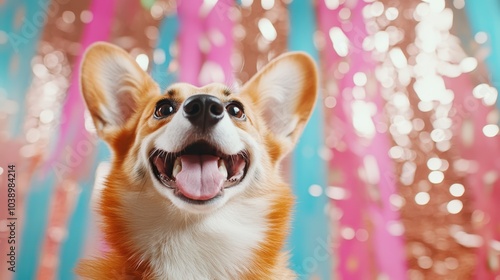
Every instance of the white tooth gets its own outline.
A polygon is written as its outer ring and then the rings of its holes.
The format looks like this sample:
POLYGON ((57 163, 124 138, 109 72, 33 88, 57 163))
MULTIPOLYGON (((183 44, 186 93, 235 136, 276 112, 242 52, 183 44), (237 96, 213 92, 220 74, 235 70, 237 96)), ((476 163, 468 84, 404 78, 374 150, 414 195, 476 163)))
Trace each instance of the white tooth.
POLYGON ((181 161, 179 157, 177 157, 174 163, 174 165, 172 173, 172 177, 174 177, 174 179, 181 170, 182 170, 182 166, 181 161))
POLYGON ((219 171, 221 172, 223 176, 227 178, 228 174, 227 169, 225 165, 224 160, 220 159, 219 159, 218 163, 219 167, 219 171))

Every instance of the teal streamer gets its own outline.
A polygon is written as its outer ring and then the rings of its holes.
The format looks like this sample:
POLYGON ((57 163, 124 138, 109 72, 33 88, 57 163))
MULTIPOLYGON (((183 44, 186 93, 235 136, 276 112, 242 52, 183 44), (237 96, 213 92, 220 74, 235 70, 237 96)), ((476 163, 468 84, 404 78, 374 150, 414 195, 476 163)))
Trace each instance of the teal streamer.
POLYGON ((57 179, 55 175, 44 176, 39 173, 32 181, 30 186, 33 186, 26 195, 25 200, 25 214, 23 217, 23 229, 20 235, 18 262, 17 272, 14 275, 14 280, 36 279, 37 270, 42 248, 48 220, 48 212, 50 208, 51 195, 53 194, 54 186, 56 185, 57 179))
POLYGON ((159 64, 153 63, 153 69, 151 74, 153 78, 160 86, 163 91, 169 85, 177 80, 176 74, 168 72, 168 66, 172 60, 172 56, 170 51, 172 43, 176 40, 179 28, 179 24, 178 20, 177 15, 169 15, 162 21, 159 32, 159 39, 156 47, 154 52, 163 52, 165 58, 163 62, 159 64))
POLYGON ((0 9, 0 27, 1 37, 7 38, 7 42, 0 45, 0 102, 6 102, 1 100, 6 98, 15 102, 17 109, 9 122, 9 132, 14 136, 18 136, 22 131, 24 116, 26 115, 25 104, 25 98, 32 79, 31 61, 36 52, 41 33, 47 19, 54 11, 48 8, 49 0, 26 0, 22 1, 8 0, 0 9), (16 17, 24 14, 18 26, 15 25, 16 17), (17 65, 13 70, 11 65, 17 65))
MULTIPOLYGON (((101 140, 99 140, 97 148, 97 156, 91 168, 92 176, 89 175, 85 180, 79 182, 81 192, 76 203, 76 206, 72 215, 68 223, 68 232, 67 239, 61 244, 60 259, 60 263, 57 275, 57 279, 76 279, 74 269, 78 262, 84 249, 86 239, 89 232, 96 232, 90 229, 90 227, 97 227, 93 224, 89 224, 92 215, 96 215, 95 209, 90 208, 91 197, 95 181, 95 171, 101 162, 110 160, 110 154, 108 146, 101 140)), ((95 247, 99 244, 87 244, 95 247)))
MULTIPOLYGON (((328 202, 327 196, 314 197, 309 194, 309 188, 313 183, 326 188, 326 162, 319 157, 319 150, 324 144, 321 98, 318 98, 315 110, 296 147, 293 155, 292 180, 294 187, 294 192, 297 197, 292 233, 288 243, 292 253, 291 261, 292 267, 302 279, 309 279, 314 276, 324 279, 331 279, 332 259, 328 232, 329 224, 325 209, 328 202)), ((313 35, 316 29, 316 20, 313 5, 310 1, 300 0, 294 0, 289 5, 290 31, 288 42, 289 50, 294 51, 300 50, 307 52, 318 62, 318 55, 313 42, 313 35)))
MULTIPOLYGON (((497 28, 500 26, 500 2, 497 0, 483 0, 481 1, 465 1, 465 7, 467 16, 468 16, 471 28, 474 34, 476 34, 481 31, 487 33, 488 39, 486 45, 489 50, 489 54, 486 59, 486 63, 489 69, 491 75, 490 79, 494 87, 500 92, 500 67, 499 69, 500 61, 500 35, 497 28)), ((500 109, 500 102, 497 98, 496 106, 500 109)))
MULTIPOLYGON (((73 214, 68 223, 68 234, 67 238, 62 245, 60 254, 61 258, 58 273, 58 279, 75 279, 74 269, 80 258, 85 244, 85 238, 89 231, 87 227, 96 225, 88 225, 91 215, 95 215, 89 207, 95 176, 89 176, 89 179, 79 182, 81 186, 81 193, 73 214)), ((177 16, 168 16, 163 21, 160 27, 160 37, 157 44, 157 49, 161 49, 165 55, 165 59, 163 63, 153 65, 153 70, 151 74, 156 81, 163 87, 175 81, 176 79, 175 75, 166 71, 172 59, 170 52, 171 44, 175 41, 178 30, 177 16)), ((109 160, 110 156, 109 150, 103 141, 99 141, 98 148, 98 156, 90 170, 95 171, 99 163, 106 160, 109 160)), ((94 247, 98 244, 90 244, 94 247)))
MULTIPOLYGON (((2 35, 7 38, 6 43, 0 45, 0 99, 2 103, 7 99, 14 101, 17 109, 9 121, 9 131, 12 136, 17 136, 21 133, 26 112, 25 107, 25 100, 32 78, 31 61, 36 52, 41 33, 47 19, 53 11, 48 8, 49 0, 27 0, 21 1, 9 0, 0 9, 0 28, 2 35), (15 25, 16 18, 20 13, 24 13, 19 25, 15 25), (11 68, 14 63, 18 67, 11 68)), ((54 176, 43 177, 39 174, 33 181, 37 181, 36 187, 29 191, 25 197, 26 213, 30 213, 23 217, 23 229, 19 236, 17 271, 14 275, 14 279, 34 279, 39 256, 36 252, 40 251, 45 231, 44 230, 47 220, 50 198, 55 180, 54 176)))

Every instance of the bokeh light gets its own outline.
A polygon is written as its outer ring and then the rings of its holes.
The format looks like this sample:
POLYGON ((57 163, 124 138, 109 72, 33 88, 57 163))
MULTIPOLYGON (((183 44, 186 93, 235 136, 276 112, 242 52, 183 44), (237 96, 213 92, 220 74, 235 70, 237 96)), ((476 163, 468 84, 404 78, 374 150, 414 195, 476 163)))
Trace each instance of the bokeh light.
MULTIPOLYGON (((298 178, 312 177, 293 168, 299 163, 313 166, 316 172, 324 167, 325 178, 311 178, 312 182, 294 186, 300 211, 293 216, 303 224, 291 230, 305 235, 290 248, 294 268, 299 269, 313 258, 318 235, 327 240, 328 260, 317 261, 316 270, 299 272, 308 279, 373 279, 500 279, 500 217, 497 205, 500 198, 500 139, 498 34, 488 29, 500 22, 499 6, 495 1, 433 0, 396 1, 392 0, 325 0, 313 1, 283 0, 199 1, 191 6, 172 0, 132 1, 53 1, 37 7, 28 6, 26 1, 0 1, 0 65, 0 139, 1 145, 0 174, 4 179, 7 164, 14 162, 20 167, 20 205, 25 225, 17 234, 23 238, 20 242, 33 241, 41 252, 34 258, 30 248, 19 251, 30 268, 15 277, 30 279, 72 278, 75 259, 90 254, 85 245, 98 243, 99 233, 89 227, 83 232, 79 226, 91 221, 90 210, 103 186, 103 177, 109 170, 109 155, 97 139, 96 130, 79 92, 77 72, 84 49, 93 41, 104 40, 124 48, 144 71, 148 71, 163 89, 174 81, 183 80, 198 85, 214 82, 225 83, 236 91, 270 60, 289 50, 305 50, 317 61, 321 93, 316 108, 314 135, 306 129, 295 154, 285 159, 281 171, 286 181, 295 184, 298 178), (59 172, 53 167, 69 158, 72 162, 59 172), (294 5, 304 5, 299 18, 293 13, 294 5), (39 214, 44 216, 43 223, 32 222, 39 214), (38 11, 45 20, 35 23, 38 11), (75 157, 77 147, 86 153, 75 157)), ((0 211, 0 238, 4 232, 7 215, 0 211)), ((4 265, 0 264, 0 279, 9 279, 4 265)))

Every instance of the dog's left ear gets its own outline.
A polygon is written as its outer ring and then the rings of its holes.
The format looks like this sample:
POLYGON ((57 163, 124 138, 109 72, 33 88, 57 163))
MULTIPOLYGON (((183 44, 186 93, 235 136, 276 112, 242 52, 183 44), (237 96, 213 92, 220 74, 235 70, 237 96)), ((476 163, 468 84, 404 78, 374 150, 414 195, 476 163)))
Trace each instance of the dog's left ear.
POLYGON ((242 87, 242 94, 250 97, 255 105, 255 107, 263 116, 269 130, 280 144, 282 144, 280 157, 286 155, 294 146, 301 134, 313 110, 317 95, 318 84, 316 66, 312 58, 304 52, 291 52, 280 56, 270 62, 242 87))

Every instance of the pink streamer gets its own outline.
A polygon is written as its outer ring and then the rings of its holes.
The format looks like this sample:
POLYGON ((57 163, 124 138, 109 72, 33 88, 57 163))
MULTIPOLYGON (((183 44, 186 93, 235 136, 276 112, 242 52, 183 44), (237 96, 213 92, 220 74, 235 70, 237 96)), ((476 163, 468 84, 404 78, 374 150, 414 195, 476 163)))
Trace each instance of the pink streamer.
POLYGON ((190 1, 182 0, 178 0, 178 4, 177 8, 180 32, 179 33, 179 64, 180 66, 179 81, 199 85, 198 77, 202 66, 202 53, 200 53, 200 41, 203 34, 204 26, 204 22, 200 15, 200 11, 204 1, 202 0, 194 0, 190 1))
MULTIPOLYGON (((477 169, 470 167, 470 174, 467 175, 465 188, 467 192, 472 192, 475 209, 480 211, 485 214, 484 219, 480 222, 479 233, 483 238, 483 244, 477 251, 478 256, 477 258, 475 279, 497 279, 500 275, 500 270, 494 271, 488 266, 490 262, 488 254, 492 250, 491 245, 492 240, 500 241, 500 212, 497 205, 500 200, 500 181, 497 177, 490 186, 485 183, 485 175, 489 172, 498 172, 500 169, 500 144, 498 137, 488 138, 483 134, 482 129, 487 124, 487 117, 495 108, 484 106, 481 101, 473 97, 471 93, 474 87, 468 74, 463 74, 457 78, 445 80, 448 88, 454 91, 455 95, 453 107, 456 111, 453 122, 455 123, 454 130, 454 134, 460 136, 463 129, 467 129, 470 125, 464 125, 466 122, 473 125, 472 131, 463 131, 467 135, 473 134, 473 143, 467 143, 462 137, 455 137, 462 158, 473 162, 477 169)), ((492 257, 499 261, 499 256, 493 253, 492 257)))
MULTIPOLYGON (((351 42, 348 58, 350 62, 350 70, 339 82, 338 86, 337 105, 334 110, 336 115, 334 128, 341 133, 342 140, 348 147, 343 151, 334 150, 334 157, 331 163, 332 168, 342 170, 342 187, 346 189, 350 195, 347 199, 338 201, 334 204, 341 209, 343 214, 339 224, 342 229, 348 227, 359 233, 359 229, 367 229, 367 221, 371 220, 373 228, 372 237, 372 251, 365 241, 361 241, 357 238, 340 240, 338 273, 341 279, 372 279, 375 273, 386 276, 390 279, 406 279, 406 262, 402 238, 390 234, 387 229, 391 223, 399 223, 399 213, 391 209, 389 199, 392 194, 396 193, 395 181, 391 179, 395 171, 387 152, 390 146, 389 140, 385 134, 377 132, 373 138, 368 143, 355 134, 355 130, 352 124, 352 111, 351 106, 353 99, 351 93, 354 86, 353 79, 354 73, 363 72, 370 78, 374 75, 375 66, 369 52, 365 52, 362 48, 363 39, 367 36, 362 11, 365 5, 364 1, 358 1, 355 7, 351 9, 351 19, 352 29, 344 28, 343 23, 339 21, 339 11, 349 4, 344 4, 334 10, 328 9, 323 1, 318 1, 319 26, 328 41, 323 59, 329 75, 333 75, 333 69, 337 69, 338 62, 342 60, 333 49, 328 35, 332 27, 338 27, 348 30, 344 32, 351 42), (375 201, 363 194, 368 193, 369 186, 359 178, 358 169, 363 165, 361 159, 367 155, 373 156, 377 164, 380 178, 378 185, 379 199, 375 201)), ((378 92, 370 100, 364 99, 376 104, 378 113, 372 118, 375 124, 384 123, 383 112, 383 100, 378 92)))
POLYGON ((219 0, 217 3, 208 15, 206 20, 207 24, 206 33, 211 43, 211 49, 206 58, 207 61, 213 62, 220 67, 220 69, 224 75, 219 79, 213 79, 209 82, 223 82, 228 85, 232 85, 234 78, 233 69, 230 62, 233 51, 234 44, 233 35, 233 23, 229 16, 229 10, 233 4, 233 0, 219 0))
POLYGON ((84 125, 84 118, 85 104, 80 92, 79 80, 81 60, 85 50, 93 43, 99 41, 106 41, 109 37, 114 16, 115 5, 117 1, 113 0, 102 1, 94 0, 91 5, 90 10, 93 16, 93 20, 87 25, 84 31, 81 42, 81 50, 72 73, 71 83, 68 92, 67 99, 62 112, 61 117, 62 121, 60 131, 60 136, 56 148, 55 154, 49 162, 49 166, 55 166, 57 160, 62 164, 73 167, 72 172, 80 172, 77 174, 71 174, 73 178, 77 178, 86 173, 87 169, 79 166, 82 162, 88 164, 92 161, 86 161, 82 160, 82 155, 76 155, 80 157, 80 164, 76 159, 76 168, 72 163, 68 162, 69 157, 66 147, 70 147, 70 149, 76 149, 81 144, 88 143, 91 138, 84 125), (66 151, 66 154, 61 154, 66 151))
POLYGON ((208 6, 208 1, 196 0, 188 2, 184 0, 178 0, 178 14, 180 27, 179 38, 179 47, 180 81, 190 83, 196 85, 204 85, 213 82, 220 82, 231 84, 234 79, 230 60, 234 45, 232 35, 233 24, 228 15, 229 9, 234 3, 230 0, 220 0, 212 7, 208 6))
MULTIPOLYGON (((74 188, 67 188, 72 182, 76 182, 88 174, 88 168, 92 161, 84 158, 94 151, 96 142, 85 129, 84 122, 84 115, 85 105, 80 92, 79 77, 81 59, 86 48, 94 42, 108 39, 114 15, 116 0, 101 1, 93 0, 90 9, 93 15, 93 21, 86 26, 82 39, 81 50, 72 73, 72 77, 67 99, 63 108, 61 129, 56 151, 48 166, 63 167, 56 174, 58 180, 52 197, 50 214, 47 228, 65 227, 73 210, 71 206, 78 198, 79 192, 74 188)), ((43 246, 44 250, 41 259, 53 257, 57 259, 60 252, 60 242, 46 235, 43 246)), ((58 264, 51 263, 47 265, 43 262, 38 269, 38 278, 43 279, 52 279, 56 274, 58 264)))

